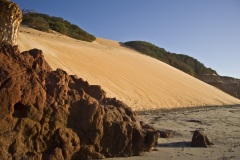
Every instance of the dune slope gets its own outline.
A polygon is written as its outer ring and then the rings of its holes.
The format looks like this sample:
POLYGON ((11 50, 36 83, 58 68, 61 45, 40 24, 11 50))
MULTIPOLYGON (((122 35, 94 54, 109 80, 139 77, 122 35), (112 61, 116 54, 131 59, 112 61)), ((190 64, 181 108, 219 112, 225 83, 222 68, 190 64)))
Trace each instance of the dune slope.
POLYGON ((240 100, 233 97, 225 93, 170 66, 157 60, 122 46, 118 42, 99 38, 93 43, 86 42, 75 40, 65 36, 54 33, 45 33, 21 26, 18 44, 21 51, 37 48, 42 50, 47 61, 53 69, 60 68, 64 69, 70 74, 75 74, 92 84, 96 84, 101 85, 103 89, 107 92, 107 96, 111 97, 115 97, 123 101, 135 110, 142 110, 166 108, 188 107, 199 106, 208 106, 225 105, 240 104, 240 100))

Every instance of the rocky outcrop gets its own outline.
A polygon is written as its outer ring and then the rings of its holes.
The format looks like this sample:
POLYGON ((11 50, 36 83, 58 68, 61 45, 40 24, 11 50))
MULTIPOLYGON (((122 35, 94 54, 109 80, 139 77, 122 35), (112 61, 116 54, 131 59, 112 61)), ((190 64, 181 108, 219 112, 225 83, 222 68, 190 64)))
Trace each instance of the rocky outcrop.
POLYGON ((0 159, 79 159, 95 159, 107 157, 130 156, 141 155, 143 152, 150 151, 157 141, 158 133, 151 127, 140 123, 135 113, 127 106, 122 102, 114 98, 107 98, 105 93, 100 86, 90 85, 85 81, 75 76, 70 76, 64 71, 60 69, 53 71, 44 59, 42 51, 35 49, 20 53, 17 46, 13 47, 3 43, 0 47, 0 159))
POLYGON ((209 141, 208 136, 207 138, 206 134, 201 131, 197 130, 195 130, 195 131, 192 138, 191 146, 196 147, 203 147, 207 148, 209 144, 210 145, 213 145, 213 143, 209 141))
POLYGON ((175 133, 174 131, 170 130, 160 130, 162 131, 158 130, 159 134, 160 134, 160 138, 170 138, 174 137, 175 133))
POLYGON ((235 97, 240 99, 240 79, 236 79, 236 78, 222 76, 214 75, 202 75, 199 79, 211 85, 216 87, 225 92, 235 97))
POLYGON ((20 24, 22 20, 22 12, 19 8, 18 5, 8 0, 0 0, 0 43, 4 42, 9 44, 12 45, 16 45, 17 43, 17 38, 20 24))

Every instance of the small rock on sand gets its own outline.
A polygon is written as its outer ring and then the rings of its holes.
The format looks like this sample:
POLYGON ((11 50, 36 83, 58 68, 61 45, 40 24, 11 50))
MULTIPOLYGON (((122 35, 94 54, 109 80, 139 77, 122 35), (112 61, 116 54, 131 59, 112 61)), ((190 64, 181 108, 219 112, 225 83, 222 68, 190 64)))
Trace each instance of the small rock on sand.
POLYGON ((195 130, 195 131, 192 138, 191 146, 196 147, 206 147, 207 149, 208 145, 213 145, 213 143, 209 141, 209 140, 206 134, 199 130, 195 130))

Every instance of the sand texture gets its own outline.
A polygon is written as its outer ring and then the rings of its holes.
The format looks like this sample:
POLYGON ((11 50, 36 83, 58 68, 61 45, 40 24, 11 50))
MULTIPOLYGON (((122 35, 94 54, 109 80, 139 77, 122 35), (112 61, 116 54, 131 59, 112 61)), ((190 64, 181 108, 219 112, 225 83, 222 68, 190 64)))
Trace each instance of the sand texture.
POLYGON ((123 101, 135 110, 144 110, 166 108, 190 107, 195 106, 208 106, 225 105, 240 104, 240 100, 233 97, 227 94, 176 69, 168 65, 150 57, 141 54, 128 48, 121 46, 119 42, 99 38, 94 42, 90 43, 76 40, 70 38, 56 33, 45 33, 21 26, 19 37, 18 44, 21 51, 37 48, 42 50, 47 61, 53 69, 60 68, 67 71, 68 73, 77 75, 92 84, 101 85, 106 92, 108 97, 115 97, 123 101))
POLYGON ((140 119, 147 123, 152 125, 158 130, 173 130, 176 135, 172 138, 158 138, 158 144, 153 152, 146 154, 140 157, 120 158, 114 158, 112 159, 127 160, 195 160, 239 160, 240 158, 240 113, 240 106, 224 106, 222 107, 206 107, 182 109, 178 110, 165 111, 143 112, 139 113, 140 119), (207 148, 199 148, 191 147, 191 141, 193 133, 197 129, 202 130, 208 137, 213 144, 207 148))

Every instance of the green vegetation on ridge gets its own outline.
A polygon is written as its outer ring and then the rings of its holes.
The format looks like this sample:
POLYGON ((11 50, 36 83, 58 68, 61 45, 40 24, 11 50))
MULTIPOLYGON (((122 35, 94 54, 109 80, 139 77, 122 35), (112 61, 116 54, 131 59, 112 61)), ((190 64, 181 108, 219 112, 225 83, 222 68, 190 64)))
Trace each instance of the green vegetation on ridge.
POLYGON ((91 42, 97 39, 96 38, 96 37, 88 33, 77 26, 67 21, 62 18, 58 17, 52 17, 48 15, 44 14, 37 13, 33 12, 28 12, 30 13, 25 13, 23 16, 22 24, 26 25, 32 28, 42 31, 47 32, 51 30, 53 30, 60 33, 68 36, 75 39, 91 42))
POLYGON ((202 63, 195 59, 189 56, 181 54, 177 54, 169 52, 164 49, 154 45, 148 42, 140 41, 131 41, 123 43, 126 45, 142 53, 143 54, 150 56, 168 64, 186 73, 195 77, 200 77, 201 75, 210 74, 217 74, 217 72, 216 71, 206 67, 202 63))

